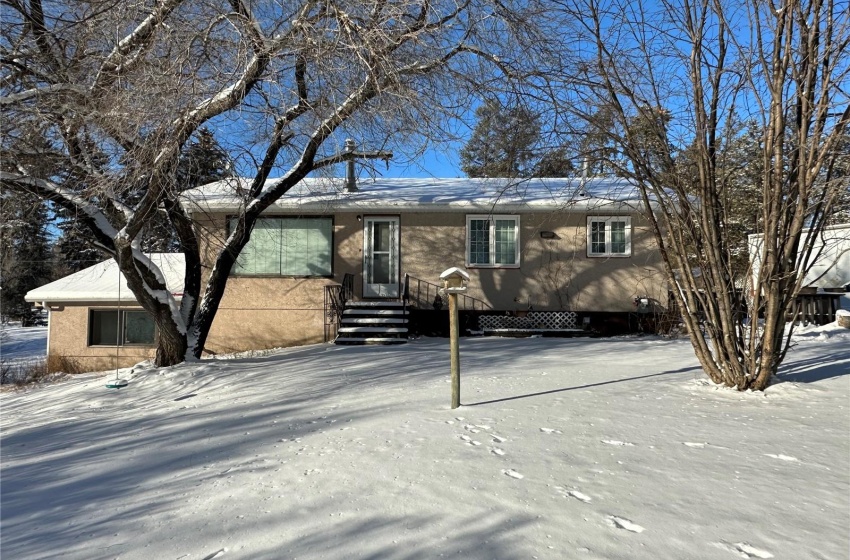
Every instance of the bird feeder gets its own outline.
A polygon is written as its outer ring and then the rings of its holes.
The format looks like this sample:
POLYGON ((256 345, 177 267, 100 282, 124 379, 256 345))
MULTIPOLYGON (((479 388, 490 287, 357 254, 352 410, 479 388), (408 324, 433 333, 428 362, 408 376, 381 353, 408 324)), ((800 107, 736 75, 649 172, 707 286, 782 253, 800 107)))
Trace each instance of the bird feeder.
POLYGON ((453 267, 444 271, 439 277, 443 282, 442 292, 448 295, 449 303, 450 327, 450 354, 452 395, 451 408, 454 409, 460 407, 460 375, 459 352, 459 337, 458 316, 457 295, 466 291, 468 282, 470 278, 466 271, 457 267, 453 267))
POLYGON ((457 267, 453 267, 444 271, 440 276, 440 278, 443 282, 443 289, 447 294, 456 293, 461 293, 466 291, 468 282, 470 278, 469 274, 463 269, 457 267))

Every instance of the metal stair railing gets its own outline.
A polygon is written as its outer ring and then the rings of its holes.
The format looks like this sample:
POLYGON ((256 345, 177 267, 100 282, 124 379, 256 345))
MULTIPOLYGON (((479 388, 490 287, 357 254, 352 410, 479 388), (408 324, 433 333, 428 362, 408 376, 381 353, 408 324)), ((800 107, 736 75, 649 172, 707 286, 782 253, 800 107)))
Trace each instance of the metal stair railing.
POLYGON ((342 283, 338 284, 332 284, 324 286, 324 342, 330 342, 336 338, 346 303, 353 299, 353 291, 354 275, 350 273, 344 273, 342 283))
MULTIPOLYGON (((404 277, 402 296, 404 302, 408 306, 420 309, 442 309, 445 304, 439 292, 442 286, 412 276, 406 273, 404 277)), ((485 311, 494 309, 490 305, 482 300, 463 294, 459 294, 458 301, 458 308, 462 311, 485 311)))

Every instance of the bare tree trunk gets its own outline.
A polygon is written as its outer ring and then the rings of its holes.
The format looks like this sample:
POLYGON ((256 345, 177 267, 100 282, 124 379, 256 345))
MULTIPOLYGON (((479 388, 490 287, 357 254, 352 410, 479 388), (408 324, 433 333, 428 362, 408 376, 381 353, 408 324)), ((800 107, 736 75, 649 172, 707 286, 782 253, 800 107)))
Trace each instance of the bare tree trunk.
POLYGON ((831 174, 850 123, 850 100, 842 85, 850 79, 845 50, 850 41, 850 13, 831 0, 784 0, 772 6, 759 0, 702 2, 687 0, 681 4, 618 0, 567 0, 561 3, 572 43, 596 47, 592 55, 579 55, 573 76, 582 83, 590 108, 577 108, 572 98, 563 107, 585 121, 592 135, 606 137, 619 148, 624 159, 611 162, 621 175, 632 179, 640 191, 675 295, 699 362, 712 381, 739 389, 764 390, 776 373, 789 347, 791 329, 786 329, 785 318, 812 263, 813 243, 828 221, 833 203, 849 183, 831 174), (758 146, 760 160, 748 162, 762 170, 758 182, 762 210, 749 232, 763 234, 754 259, 759 268, 739 275, 732 264, 746 248, 729 235, 737 218, 730 204, 748 185, 720 160, 736 137, 735 124, 750 121, 763 133, 758 146), (749 16, 749 29, 729 27, 731 14, 739 26, 742 7, 749 16), (600 106, 609 118, 603 122, 593 120, 600 106), (748 317, 742 312, 749 301, 748 317))
POLYGON ((180 363, 185 360, 188 342, 186 332, 179 327, 180 323, 174 316, 174 308, 168 303, 171 298, 157 297, 151 293, 162 292, 168 293, 168 287, 157 278, 150 262, 140 261, 130 245, 119 237, 116 241, 116 259, 122 274, 142 307, 152 315, 158 331, 157 350, 155 360, 156 366, 165 367, 180 363))
POLYGON ((160 318, 155 322, 160 326, 155 361, 157 367, 166 367, 182 363, 186 359, 188 343, 186 334, 178 332, 172 327, 173 322, 160 318))

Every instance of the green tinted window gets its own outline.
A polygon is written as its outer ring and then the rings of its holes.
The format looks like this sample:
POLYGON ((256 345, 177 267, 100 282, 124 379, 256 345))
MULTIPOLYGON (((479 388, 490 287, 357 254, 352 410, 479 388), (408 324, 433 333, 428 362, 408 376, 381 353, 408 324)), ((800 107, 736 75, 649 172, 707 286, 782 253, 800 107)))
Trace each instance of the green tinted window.
POLYGON ((234 268, 234 274, 257 275, 305 276, 332 276, 332 220, 328 218, 277 218, 273 217, 258 220, 250 239, 240 255, 234 268))

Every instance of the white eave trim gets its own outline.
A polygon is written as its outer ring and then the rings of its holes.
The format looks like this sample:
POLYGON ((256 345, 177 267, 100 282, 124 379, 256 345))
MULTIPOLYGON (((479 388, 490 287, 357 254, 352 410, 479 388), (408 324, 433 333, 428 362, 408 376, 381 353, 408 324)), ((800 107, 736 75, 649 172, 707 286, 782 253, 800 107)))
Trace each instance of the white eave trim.
MULTIPOLYGON (((50 305, 63 304, 132 304, 139 305, 137 300, 132 295, 119 298, 116 293, 114 295, 99 293, 88 294, 84 293, 70 295, 53 293, 43 294, 36 294, 25 296, 25 301, 38 304, 46 307, 50 305)), ((173 294, 175 300, 180 301, 182 298, 182 294, 173 294)))
MULTIPOLYGON (((447 204, 421 203, 413 204, 393 203, 375 204, 337 201, 329 202, 311 202, 295 204, 274 203, 264 213, 271 213, 276 211, 302 213, 306 212, 330 214, 341 213, 450 213, 454 212, 467 213, 471 212, 485 214, 495 213, 502 214, 515 214, 545 212, 577 213, 581 214, 601 212, 626 212, 631 213, 641 211, 643 204, 639 201, 613 201, 590 199, 568 204, 522 203, 500 204, 468 202, 447 204)), ((237 212, 243 207, 239 204, 223 203, 211 203, 203 204, 189 203, 184 206, 187 213, 220 213, 237 212)))

